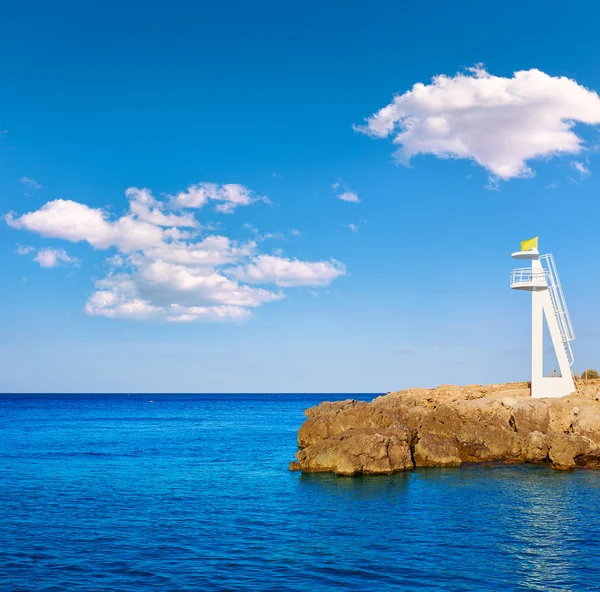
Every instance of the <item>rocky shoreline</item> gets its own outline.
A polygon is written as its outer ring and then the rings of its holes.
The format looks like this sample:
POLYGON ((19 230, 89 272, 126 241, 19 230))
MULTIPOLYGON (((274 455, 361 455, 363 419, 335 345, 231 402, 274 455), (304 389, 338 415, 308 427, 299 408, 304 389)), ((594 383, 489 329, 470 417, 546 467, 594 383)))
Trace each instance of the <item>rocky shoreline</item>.
POLYGON ((546 463, 557 469, 589 468, 600 469, 600 379, 579 381, 576 392, 566 397, 553 399, 532 399, 528 383, 459 386, 443 385, 433 389, 411 389, 387 394, 368 402, 349 399, 344 401, 322 403, 305 411, 306 420, 298 432, 299 450, 289 469, 307 472, 331 472, 341 475, 374 474, 389 474, 419 467, 458 467, 466 463, 501 463, 505 464, 546 463))

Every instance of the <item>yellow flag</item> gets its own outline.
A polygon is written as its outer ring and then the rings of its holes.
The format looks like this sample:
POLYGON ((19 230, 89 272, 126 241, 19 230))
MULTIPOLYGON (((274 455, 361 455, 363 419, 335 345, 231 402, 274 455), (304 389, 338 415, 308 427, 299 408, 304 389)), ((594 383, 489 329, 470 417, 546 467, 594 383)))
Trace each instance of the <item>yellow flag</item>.
POLYGON ((521 251, 527 251, 533 249, 537 249, 538 247, 538 237, 537 237, 521 242, 521 251))

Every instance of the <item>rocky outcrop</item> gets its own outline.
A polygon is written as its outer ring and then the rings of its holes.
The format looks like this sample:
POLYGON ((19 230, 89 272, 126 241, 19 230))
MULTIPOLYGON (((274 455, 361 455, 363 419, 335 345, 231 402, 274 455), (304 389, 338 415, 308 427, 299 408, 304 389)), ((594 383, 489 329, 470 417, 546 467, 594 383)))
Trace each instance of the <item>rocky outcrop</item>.
POLYGON ((531 399, 528 383, 458 386, 442 385, 434 389, 412 389, 388 394, 369 402, 350 400, 335 402, 326 402, 306 410, 307 419, 298 432, 299 452, 289 468, 309 472, 334 472, 341 475, 368 474, 388 474, 411 469, 415 466, 457 467, 465 463, 550 463, 555 469, 569 469, 577 467, 600 468, 600 380, 589 380, 578 383, 576 393, 559 399, 531 399))
POLYGON ((412 431, 407 429, 386 429, 368 428, 366 429, 351 429, 322 440, 300 451, 297 455, 298 463, 302 470, 313 472, 334 472, 341 475, 368 474, 389 474, 414 468, 411 449, 413 443, 414 435, 412 431))

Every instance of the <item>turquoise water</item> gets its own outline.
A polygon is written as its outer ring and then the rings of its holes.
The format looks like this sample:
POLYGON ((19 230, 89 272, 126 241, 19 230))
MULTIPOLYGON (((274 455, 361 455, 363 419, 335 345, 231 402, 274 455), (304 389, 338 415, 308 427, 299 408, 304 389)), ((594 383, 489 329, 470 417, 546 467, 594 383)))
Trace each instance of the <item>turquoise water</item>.
POLYGON ((296 450, 296 432, 303 419, 303 409, 324 399, 345 398, 328 395, 170 395, 18 396, 0 395, 0 590, 39 591, 362 590, 600 590, 600 472, 584 471, 563 473, 540 467, 429 469, 386 477, 341 478, 288 472, 287 467, 296 450))

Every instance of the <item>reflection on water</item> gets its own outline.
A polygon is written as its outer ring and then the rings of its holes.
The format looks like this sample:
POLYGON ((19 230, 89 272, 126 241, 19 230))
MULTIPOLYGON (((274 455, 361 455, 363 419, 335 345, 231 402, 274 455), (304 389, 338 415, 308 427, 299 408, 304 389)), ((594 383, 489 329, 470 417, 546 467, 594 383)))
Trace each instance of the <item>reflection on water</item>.
POLYGON ((413 478, 413 474, 409 472, 385 476, 375 476, 363 475, 352 477, 341 477, 328 473, 299 474, 298 486, 303 495, 324 499, 331 498, 331 503, 343 503, 348 500, 374 503, 381 502, 387 503, 397 498, 402 498, 406 493, 409 480, 413 478))
MULTIPOLYGON (((515 574, 520 585, 532 590, 546 590, 549 580, 560 590, 576 590, 578 585, 571 578, 571 574, 578 570, 585 571, 587 562, 585 556, 589 550, 585 543, 586 519, 577 514, 582 498, 589 496, 589 490, 577 487, 581 475, 538 469, 523 470, 516 488, 506 488, 507 503, 514 511, 514 520, 508 522, 506 512, 501 515, 510 536, 504 548, 519 564, 515 574)), ((596 488, 592 478, 592 491, 596 488)))

